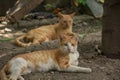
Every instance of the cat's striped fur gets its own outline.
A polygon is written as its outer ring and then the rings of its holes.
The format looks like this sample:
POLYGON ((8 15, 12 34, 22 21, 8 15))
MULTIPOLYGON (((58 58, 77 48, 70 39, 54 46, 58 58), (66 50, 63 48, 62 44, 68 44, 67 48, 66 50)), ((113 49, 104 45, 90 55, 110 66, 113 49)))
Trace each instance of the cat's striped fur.
POLYGON ((72 29, 73 19, 72 19, 75 14, 76 13, 73 13, 69 15, 64 14, 60 13, 58 13, 59 18, 60 18, 58 23, 51 25, 42 26, 38 28, 34 29, 33 29, 29 31, 25 34, 15 39, 15 43, 20 46, 25 47, 29 46, 33 44, 41 44, 39 43, 47 41, 57 39, 58 37, 61 33, 72 32, 72 29), (20 41, 22 40, 25 42, 20 41))
POLYGON ((45 71, 55 70, 59 71, 74 72, 88 72, 86 73, 93 71, 89 68, 87 68, 79 67, 78 64, 79 52, 77 50, 77 42, 78 42, 75 34, 71 33, 72 34, 65 34, 60 37, 60 44, 61 44, 60 48, 51 50, 45 50, 32 52, 23 54, 16 56, 9 61, 3 68, 0 73, 0 76, 1 80, 15 80, 19 79, 20 80, 24 80, 24 77, 23 79, 22 75, 33 72, 33 71, 37 71, 36 70, 41 72, 42 71, 47 72, 45 71))

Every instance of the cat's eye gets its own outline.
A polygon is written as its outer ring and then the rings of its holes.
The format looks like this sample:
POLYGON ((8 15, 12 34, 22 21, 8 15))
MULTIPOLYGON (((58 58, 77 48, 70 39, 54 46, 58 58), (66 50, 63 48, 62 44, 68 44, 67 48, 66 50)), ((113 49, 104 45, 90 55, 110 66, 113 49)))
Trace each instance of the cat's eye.
POLYGON ((64 46, 67 46, 67 44, 64 44, 64 46))
POLYGON ((74 46, 74 44, 70 44, 73 46, 74 46))
POLYGON ((69 22, 72 22, 70 19, 69 22))
POLYGON ((63 22, 66 23, 66 21, 63 22))

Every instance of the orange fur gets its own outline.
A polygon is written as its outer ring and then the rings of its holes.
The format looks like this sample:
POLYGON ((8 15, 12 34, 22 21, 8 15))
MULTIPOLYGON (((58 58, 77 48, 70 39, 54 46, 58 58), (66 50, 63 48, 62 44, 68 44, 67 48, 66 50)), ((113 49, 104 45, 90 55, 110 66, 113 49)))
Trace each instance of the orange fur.
POLYGON ((5 73, 10 73, 9 76, 9 80, 18 80, 16 79, 24 80, 22 76, 20 75, 23 75, 27 73, 31 73, 30 72, 35 70, 42 71, 48 71, 54 69, 55 69, 59 71, 77 72, 91 72, 91 69, 78 67, 76 64, 72 64, 78 60, 79 55, 78 51, 76 54, 77 39, 75 35, 76 34, 70 33, 68 34, 64 34, 64 35, 60 37, 60 44, 61 44, 60 48, 55 49, 51 50, 45 50, 32 52, 19 55, 16 56, 9 61, 1 71, 1 77, 0 75, 1 80, 8 80, 7 78, 7 74, 5 73), (72 52, 70 51, 72 48, 72 52), (75 49, 75 50, 73 49, 74 47, 75 49))
POLYGON ((29 46, 33 44, 41 44, 39 43, 47 41, 57 39, 58 37, 61 33, 72 32, 72 29, 73 19, 72 19, 75 14, 76 13, 69 14, 71 15, 67 15, 60 13, 58 13, 59 19, 60 17, 59 23, 53 24, 55 25, 50 25, 42 26, 38 28, 30 30, 29 32, 24 35, 21 36, 15 39, 15 43, 20 46, 25 47, 29 46), (24 42, 23 42, 19 40, 24 40, 24 42))

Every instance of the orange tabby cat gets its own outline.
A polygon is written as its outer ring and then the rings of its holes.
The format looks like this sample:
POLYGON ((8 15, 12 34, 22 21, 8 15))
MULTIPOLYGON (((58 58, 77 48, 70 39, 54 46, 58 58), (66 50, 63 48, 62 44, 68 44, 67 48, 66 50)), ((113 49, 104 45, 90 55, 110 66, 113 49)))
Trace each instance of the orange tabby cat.
POLYGON ((58 13, 59 19, 60 17, 59 23, 53 24, 55 25, 50 25, 42 26, 38 28, 31 30, 27 33, 26 34, 19 37, 15 39, 15 43, 20 46, 25 47, 29 46, 33 44, 39 44, 39 43, 47 41, 57 39, 55 38, 59 38, 58 37, 61 33, 72 32, 72 29, 73 19, 72 19, 75 14, 76 13, 73 13, 69 15, 61 14, 63 13, 58 13), (25 41, 23 42, 19 40, 21 40, 25 41))
POLYGON ((58 49, 48 50, 37 51, 23 54, 16 56, 9 61, 3 68, 0 73, 0 76, 1 80, 15 80, 19 79, 20 80, 24 80, 24 77, 23 79, 22 75, 33 72, 34 71, 44 71, 44 72, 52 70, 62 71, 71 72, 88 72, 86 73, 93 71, 89 68, 79 67, 78 64, 79 52, 77 50, 77 42, 78 42, 75 34, 69 34, 65 35, 65 34, 60 37, 60 42, 61 46, 58 49))

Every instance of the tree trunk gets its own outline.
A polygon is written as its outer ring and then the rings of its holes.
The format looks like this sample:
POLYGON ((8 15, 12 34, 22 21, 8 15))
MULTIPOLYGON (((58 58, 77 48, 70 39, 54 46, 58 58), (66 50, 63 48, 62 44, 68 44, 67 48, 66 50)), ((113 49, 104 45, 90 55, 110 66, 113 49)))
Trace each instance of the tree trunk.
POLYGON ((11 7, 13 7, 13 6, 16 1, 17 0, 9 0, 11 1, 5 0, 0 0, 0 16, 5 16, 7 10, 11 7))
POLYGON ((7 17, 10 21, 11 22, 16 22, 22 18, 24 17, 22 16, 24 16, 37 6, 44 0, 18 0, 14 6, 15 7, 13 7, 7 11, 7 17))
POLYGON ((120 0, 105 0, 104 9, 103 23, 102 36, 102 48, 103 54, 104 54, 109 57, 113 58, 116 57, 120 58, 120 0))

